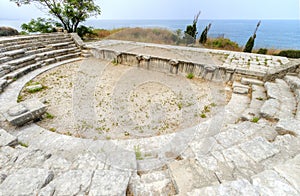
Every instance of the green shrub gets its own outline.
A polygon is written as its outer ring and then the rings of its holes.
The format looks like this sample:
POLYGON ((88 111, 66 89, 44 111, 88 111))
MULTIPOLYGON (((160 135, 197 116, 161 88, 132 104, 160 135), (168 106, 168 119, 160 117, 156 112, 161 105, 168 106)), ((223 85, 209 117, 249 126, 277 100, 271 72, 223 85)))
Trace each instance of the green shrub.
POLYGON ((257 53, 258 54, 267 54, 268 50, 269 49, 264 48, 260 48, 257 53))
POLYGON ((26 31, 24 32, 32 33, 36 32, 45 33, 51 33, 56 31, 55 27, 61 27, 61 24, 51 19, 47 19, 39 17, 35 20, 36 19, 32 19, 28 24, 25 23, 21 25, 22 30, 26 31))
POLYGON ((77 29, 77 31, 76 31, 78 35, 82 38, 87 37, 85 36, 90 37, 94 35, 95 35, 95 34, 92 27, 87 27, 83 25, 80 25, 77 29))
POLYGON ((226 38, 214 38, 212 39, 208 39, 205 45, 205 46, 210 48, 219 49, 232 50, 239 51, 240 49, 237 43, 226 38))
POLYGON ((280 56, 282 56, 290 58, 300 58, 300 50, 285 50, 281 51, 277 54, 280 56))
POLYGON ((251 122, 256 123, 258 122, 260 118, 258 117, 253 117, 253 120, 252 118, 251 122))
POLYGON ((193 73, 189 73, 186 77, 189 79, 193 79, 194 78, 194 74, 193 73))

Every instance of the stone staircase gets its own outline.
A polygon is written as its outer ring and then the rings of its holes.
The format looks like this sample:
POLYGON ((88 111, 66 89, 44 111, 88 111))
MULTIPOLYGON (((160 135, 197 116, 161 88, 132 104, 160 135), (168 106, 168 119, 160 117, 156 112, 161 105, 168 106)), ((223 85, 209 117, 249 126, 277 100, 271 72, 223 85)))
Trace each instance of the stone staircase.
POLYGON ((73 59, 77 58, 81 56, 81 52, 80 47, 76 45, 76 43, 70 34, 56 33, 51 34, 46 34, 26 36, 19 36, 4 38, 0 38, 0 92, 2 92, 6 86, 13 82, 22 76, 34 70, 50 64, 58 62, 62 62, 69 59, 73 59))

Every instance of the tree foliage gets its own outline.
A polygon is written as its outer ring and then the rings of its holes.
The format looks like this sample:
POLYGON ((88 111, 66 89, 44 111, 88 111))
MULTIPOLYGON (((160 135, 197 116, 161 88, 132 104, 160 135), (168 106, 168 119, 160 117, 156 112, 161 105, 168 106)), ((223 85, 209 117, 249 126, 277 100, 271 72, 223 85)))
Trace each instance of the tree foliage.
POLYGON ((48 19, 40 18, 40 17, 35 20, 36 19, 32 19, 28 24, 25 23, 21 25, 22 30, 26 31, 24 32, 32 33, 36 32, 47 33, 55 32, 55 27, 59 27, 63 26, 61 24, 54 21, 50 19, 48 19))
POLYGON ((76 32, 80 22, 83 22, 90 17, 100 15, 101 13, 100 7, 92 0, 9 0, 13 2, 14 2, 19 6, 23 5, 24 4, 32 4, 34 3, 38 5, 42 8, 47 10, 49 14, 53 16, 60 21, 64 28, 69 32, 76 32))
POLYGON ((193 22, 193 24, 192 25, 188 25, 186 28, 184 39, 186 42, 186 44, 191 44, 195 43, 196 38, 198 33, 197 30, 197 25, 198 19, 201 13, 200 10, 195 16, 193 22))
POLYGON ((254 46, 255 39, 256 37, 256 33, 261 23, 261 21, 259 21, 257 25, 253 35, 249 38, 243 51, 246 52, 251 53, 254 46))
POLYGON ((211 27, 211 23, 209 23, 209 25, 205 27, 205 28, 202 33, 200 37, 199 43, 201 44, 205 44, 207 40, 207 36, 208 32, 209 31, 211 27))

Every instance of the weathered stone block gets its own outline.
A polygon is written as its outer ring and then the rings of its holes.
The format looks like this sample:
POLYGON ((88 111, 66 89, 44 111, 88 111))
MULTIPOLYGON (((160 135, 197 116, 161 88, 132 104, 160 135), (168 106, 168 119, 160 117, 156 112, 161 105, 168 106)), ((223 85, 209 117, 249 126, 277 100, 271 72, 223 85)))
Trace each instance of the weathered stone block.
POLYGON ((5 130, 1 129, 0 130, 0 147, 5 146, 13 146, 17 144, 17 138, 14 136, 6 132, 5 130))
POLYGON ((4 114, 6 118, 12 125, 17 126, 21 126, 28 122, 36 119, 42 116, 46 111, 46 106, 37 99, 30 99, 16 105, 12 107, 4 114))

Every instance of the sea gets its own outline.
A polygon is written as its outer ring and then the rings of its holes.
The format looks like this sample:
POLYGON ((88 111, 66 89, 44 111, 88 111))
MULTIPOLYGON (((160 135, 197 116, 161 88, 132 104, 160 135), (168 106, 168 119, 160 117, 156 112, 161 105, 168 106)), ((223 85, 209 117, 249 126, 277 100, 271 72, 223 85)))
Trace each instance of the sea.
MULTIPOLYGON (((257 32, 257 36, 255 42, 255 48, 284 49, 296 49, 300 50, 300 20, 262 20, 259 28, 257 32)), ((207 24, 211 23, 211 28, 208 34, 209 37, 221 37, 228 38, 236 42, 241 46, 244 46, 249 38, 253 33, 259 20, 199 20, 197 25, 199 34, 199 36, 207 24)), ((94 28, 105 29, 112 29, 125 27, 164 28, 174 31, 180 29, 184 31, 187 25, 191 24, 193 20, 107 20, 100 19, 96 20, 88 20, 83 24, 94 28)), ((0 26, 10 26, 20 30, 20 24, 29 22, 30 21, 12 20, 0 20, 0 26)))

